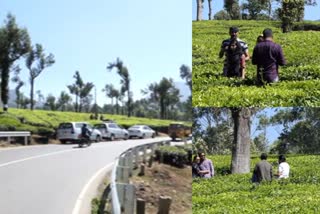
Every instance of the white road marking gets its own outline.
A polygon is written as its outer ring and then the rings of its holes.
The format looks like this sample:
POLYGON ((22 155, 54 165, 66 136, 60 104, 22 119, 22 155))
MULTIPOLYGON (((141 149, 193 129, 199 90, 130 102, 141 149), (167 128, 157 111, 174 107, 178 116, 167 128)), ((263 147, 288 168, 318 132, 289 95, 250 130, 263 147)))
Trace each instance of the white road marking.
POLYGON ((13 161, 8 162, 3 164, 0 164, 0 167, 2 167, 17 163, 25 161, 34 159, 48 156, 59 154, 67 152, 76 151, 73 149, 69 149, 71 150, 67 150, 55 152, 45 154, 31 157, 26 158, 13 161))
POLYGON ((76 203, 73 209, 72 214, 79 214, 80 212, 81 206, 83 202, 83 198, 84 199, 87 192, 89 188, 95 180, 95 179, 101 175, 101 173, 105 172, 107 169, 107 168, 111 167, 114 163, 111 163, 102 168, 93 175, 88 182, 84 187, 81 192, 77 199, 76 203))

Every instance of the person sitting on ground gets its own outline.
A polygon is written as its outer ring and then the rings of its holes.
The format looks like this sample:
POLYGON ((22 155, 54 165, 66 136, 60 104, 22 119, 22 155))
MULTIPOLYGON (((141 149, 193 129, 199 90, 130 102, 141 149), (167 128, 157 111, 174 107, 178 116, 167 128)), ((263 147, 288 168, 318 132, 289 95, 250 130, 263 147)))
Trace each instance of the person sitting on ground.
POLYGON ((286 161, 286 157, 284 155, 280 155, 278 159, 279 164, 278 171, 278 177, 279 179, 284 178, 289 178, 290 167, 289 165, 286 161))
POLYGON ((268 162, 267 161, 267 154, 263 153, 262 153, 260 157, 261 161, 258 163, 256 165, 253 172, 252 182, 255 183, 259 183, 263 181, 272 181, 272 176, 273 172, 272 169, 272 165, 268 162))
POLYGON ((205 154, 204 152, 199 152, 198 154, 200 158, 200 161, 199 166, 201 171, 202 177, 206 178, 210 178, 214 176, 214 167, 212 161, 208 159, 206 159, 205 154))

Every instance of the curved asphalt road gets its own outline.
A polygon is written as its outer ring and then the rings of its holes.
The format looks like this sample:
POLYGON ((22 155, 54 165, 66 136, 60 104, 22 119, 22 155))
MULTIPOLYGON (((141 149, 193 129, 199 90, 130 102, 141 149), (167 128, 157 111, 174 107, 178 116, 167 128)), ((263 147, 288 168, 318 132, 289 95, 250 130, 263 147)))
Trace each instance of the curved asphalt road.
MULTIPOLYGON (((142 144, 153 142, 155 139, 145 139, 141 140, 133 140, 95 143, 87 148, 78 148, 77 144, 67 145, 56 145, 34 146, 21 147, 12 149, 0 149, 0 213, 11 214, 31 213, 34 214, 71 214, 81 192, 92 176, 101 169, 108 165, 111 165, 117 156, 124 151, 131 147, 142 144)), ((170 138, 156 138, 156 140, 166 140, 170 138)))

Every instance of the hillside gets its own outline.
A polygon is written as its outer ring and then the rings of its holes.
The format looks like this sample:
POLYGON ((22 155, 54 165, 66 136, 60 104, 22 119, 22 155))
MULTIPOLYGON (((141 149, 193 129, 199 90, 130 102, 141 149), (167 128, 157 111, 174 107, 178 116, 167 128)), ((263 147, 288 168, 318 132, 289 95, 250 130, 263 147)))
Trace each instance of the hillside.
MULTIPOLYGON (((90 113, 86 113, 64 112, 56 111, 34 110, 34 111, 23 109, 18 109, 10 108, 8 113, 0 113, 0 130, 19 130, 30 131, 34 134, 49 135, 53 133, 54 129, 58 127, 59 123, 63 122, 78 121, 87 121, 92 124, 102 121, 96 120, 90 120, 90 113)), ((156 130, 160 131, 165 130, 168 125, 173 121, 169 120, 165 120, 146 118, 130 117, 129 119, 127 116, 119 115, 111 115, 103 114, 104 119, 108 119, 112 120, 126 128, 133 125, 138 124, 143 124, 148 125, 156 130)), ((186 124, 191 126, 190 122, 186 124)))
POLYGON ((318 62, 320 61, 320 49, 315 47, 315 41, 320 41, 320 31, 295 31, 284 35, 281 31, 279 22, 259 21, 249 21, 209 21, 193 22, 192 62, 193 78, 193 106, 213 106, 217 107, 246 106, 320 106, 320 66, 318 62), (247 42, 249 46, 249 52, 251 56, 256 42, 257 36, 266 28, 271 28, 274 33, 274 41, 282 46, 287 63, 287 65, 279 69, 280 82, 267 87, 257 87, 255 83, 256 75, 256 66, 251 64, 251 61, 247 61, 246 76, 244 80, 222 77, 223 60, 218 57, 222 40, 229 38, 228 29, 232 26, 238 26, 240 30, 239 34, 239 38, 247 42))
MULTIPOLYGON (((287 161, 290 166, 290 178, 281 181, 277 180, 273 180, 271 184, 263 184, 256 186, 249 182, 252 173, 237 175, 224 175, 229 168, 231 160, 231 156, 209 156, 208 158, 212 160, 215 166, 215 172, 217 175, 211 179, 194 179, 192 185, 192 193, 193 213, 227 213, 231 214, 236 213, 246 213, 248 214, 255 213, 320 213, 319 204, 320 200, 318 196, 320 193, 319 183, 320 173, 320 167, 313 167, 318 164, 320 160, 320 156, 316 155, 287 155, 287 161)), ((273 166, 274 172, 277 172, 277 157, 273 156, 267 159, 273 166)), ((251 173, 255 164, 261 160, 257 157, 251 158, 251 173)))

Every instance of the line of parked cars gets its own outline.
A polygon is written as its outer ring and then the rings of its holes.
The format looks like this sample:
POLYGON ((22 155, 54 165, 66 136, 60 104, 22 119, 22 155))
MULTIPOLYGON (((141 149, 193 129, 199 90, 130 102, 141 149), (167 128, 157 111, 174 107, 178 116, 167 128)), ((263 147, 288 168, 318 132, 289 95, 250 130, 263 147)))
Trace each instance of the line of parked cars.
POLYGON ((116 139, 122 139, 126 140, 134 137, 143 139, 144 138, 150 137, 154 138, 156 136, 156 132, 148 126, 144 125, 136 125, 132 126, 127 130, 122 127, 114 122, 103 122, 96 124, 93 126, 86 122, 63 122, 65 123, 60 123, 57 129, 56 135, 58 140, 63 144, 67 142, 78 142, 81 137, 81 128, 83 124, 87 124, 87 127, 91 133, 90 140, 98 142, 104 139, 110 140, 112 141, 116 139))

